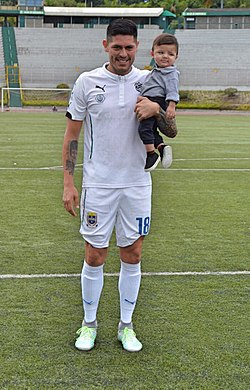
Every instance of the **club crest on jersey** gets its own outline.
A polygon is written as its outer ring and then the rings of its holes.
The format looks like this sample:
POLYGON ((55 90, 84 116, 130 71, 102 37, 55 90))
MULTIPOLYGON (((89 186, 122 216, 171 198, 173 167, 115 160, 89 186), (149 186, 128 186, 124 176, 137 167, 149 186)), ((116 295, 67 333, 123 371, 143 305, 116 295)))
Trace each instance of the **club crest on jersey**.
POLYGON ((95 212, 88 212, 87 215, 87 225, 88 227, 92 227, 93 228, 97 226, 97 213, 95 212))
POLYGON ((105 96, 102 94, 97 94, 95 98, 95 99, 97 102, 98 103, 103 103, 105 99, 105 96))
POLYGON ((140 82, 136 82, 135 84, 134 82, 135 89, 139 92, 141 92, 142 87, 142 83, 140 82))

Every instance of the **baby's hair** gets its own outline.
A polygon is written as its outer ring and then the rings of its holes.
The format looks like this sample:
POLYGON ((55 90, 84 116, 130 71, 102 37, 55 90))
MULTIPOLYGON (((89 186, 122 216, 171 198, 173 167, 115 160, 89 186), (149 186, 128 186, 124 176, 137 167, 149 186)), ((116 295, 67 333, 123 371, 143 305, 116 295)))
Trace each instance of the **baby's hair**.
POLYGON ((177 40, 175 36, 170 34, 164 33, 156 37, 154 41, 153 40, 152 51, 154 51, 155 46, 166 45, 175 45, 176 49, 176 53, 178 54, 179 45, 177 40))

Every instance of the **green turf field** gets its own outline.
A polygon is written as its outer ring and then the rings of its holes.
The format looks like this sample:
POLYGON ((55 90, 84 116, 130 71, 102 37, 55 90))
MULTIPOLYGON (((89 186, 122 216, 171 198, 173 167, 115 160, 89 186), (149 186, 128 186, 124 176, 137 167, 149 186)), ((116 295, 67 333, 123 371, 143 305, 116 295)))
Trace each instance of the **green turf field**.
MULTIPOLYGON (((78 231, 79 219, 66 214, 62 204, 62 187, 61 152, 66 118, 60 113, 0 113, 0 195, 1 199, 0 248, 0 334, 1 343, 0 364, 0 389, 168 389, 177 390, 250 389, 249 275, 243 271, 250 271, 250 215, 249 211, 250 185, 250 116, 206 116, 178 115, 179 136, 168 143, 173 146, 174 162, 169 170, 158 169, 153 172, 153 203, 151 232, 145 241, 142 268, 144 273, 139 298, 134 317, 135 330, 144 347, 140 353, 130 354, 124 351, 116 338, 119 310, 116 274, 119 270, 118 252, 113 238, 105 270, 105 283, 98 316, 99 330, 95 349, 87 353, 77 351, 74 347, 75 332, 81 324, 82 310, 79 275, 84 257, 83 243, 78 231), (25 275, 33 275, 33 278, 20 278, 25 275)), ((76 182, 79 189, 81 184, 81 167, 76 170, 76 182)))

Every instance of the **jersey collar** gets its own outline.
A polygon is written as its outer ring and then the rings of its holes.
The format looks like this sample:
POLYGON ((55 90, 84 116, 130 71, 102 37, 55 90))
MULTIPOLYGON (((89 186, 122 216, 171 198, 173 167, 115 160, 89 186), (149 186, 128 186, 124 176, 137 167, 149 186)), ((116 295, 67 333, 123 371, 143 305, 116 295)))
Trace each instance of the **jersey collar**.
POLYGON ((123 76, 119 75, 113 73, 108 70, 107 71, 108 62, 107 62, 103 65, 103 69, 107 76, 112 79, 115 80, 119 80, 121 77, 125 79, 123 80, 127 80, 134 76, 135 68, 132 64, 132 66, 131 71, 127 74, 123 76))

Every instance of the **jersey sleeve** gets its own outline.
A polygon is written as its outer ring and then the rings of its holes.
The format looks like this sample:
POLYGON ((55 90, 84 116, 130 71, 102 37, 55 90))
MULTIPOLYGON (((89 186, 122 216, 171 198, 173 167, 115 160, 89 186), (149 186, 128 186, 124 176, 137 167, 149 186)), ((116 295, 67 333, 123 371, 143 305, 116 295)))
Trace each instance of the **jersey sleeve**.
POLYGON ((82 74, 76 81, 71 93, 67 110, 66 116, 73 120, 84 120, 86 113, 86 99, 84 89, 84 80, 82 76, 82 74))

